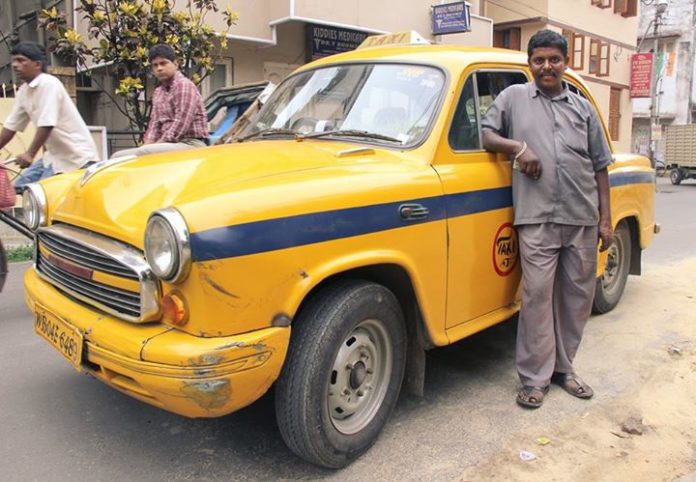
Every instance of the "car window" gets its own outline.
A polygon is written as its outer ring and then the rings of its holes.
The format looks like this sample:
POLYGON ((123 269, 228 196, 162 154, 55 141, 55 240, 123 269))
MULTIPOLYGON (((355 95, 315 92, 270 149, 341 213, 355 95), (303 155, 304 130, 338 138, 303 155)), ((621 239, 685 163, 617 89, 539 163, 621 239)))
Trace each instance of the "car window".
POLYGON ((515 84, 524 84, 528 80, 525 74, 521 72, 509 71, 492 71, 490 72, 482 71, 476 73, 476 79, 480 114, 484 115, 488 108, 499 94, 506 88, 515 84))
POLYGON ((448 139, 449 143, 453 150, 457 151, 468 150, 476 150, 480 149, 480 142, 478 128, 478 121, 476 113, 476 105, 474 87, 474 76, 472 75, 466 81, 461 94, 449 132, 448 139))
POLYGON ((456 151, 481 150, 479 130, 480 120, 490 105, 503 90, 513 84, 526 83, 528 78, 522 71, 480 71, 469 76, 463 87, 449 132, 448 139, 451 148, 456 151))
POLYGON ((424 138, 439 105, 439 101, 445 84, 445 75, 439 68, 423 65, 391 64, 354 64, 330 66, 296 74, 282 83, 268 101, 256 119, 242 135, 250 135, 270 129, 327 139, 334 131, 338 137, 342 132, 346 134, 360 132, 372 134, 371 142, 405 146, 414 145, 424 138))

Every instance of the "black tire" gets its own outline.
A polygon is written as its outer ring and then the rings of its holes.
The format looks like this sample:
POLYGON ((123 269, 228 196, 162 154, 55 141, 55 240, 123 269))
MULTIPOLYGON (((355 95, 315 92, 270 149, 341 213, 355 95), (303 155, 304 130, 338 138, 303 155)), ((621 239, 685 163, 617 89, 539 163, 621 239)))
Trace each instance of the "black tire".
POLYGON ((276 388, 275 406, 279 428, 284 441, 295 454, 316 465, 334 469, 346 466, 372 446, 391 414, 396 403, 404 374, 407 342, 404 318, 400 305, 391 291, 378 284, 356 280, 344 280, 322 289, 307 304, 293 323, 293 332, 288 354, 276 388))
POLYGON ((0 292, 2 292, 7 277, 8 269, 7 256, 1 240, 0 241, 0 292))
POLYGON ((673 185, 679 185, 683 179, 683 174, 681 170, 681 169, 675 167, 671 169, 670 174, 670 180, 673 185))
POLYGON ((616 307, 620 300, 624 291, 629 273, 632 247, 631 242, 630 230, 625 222, 621 221, 614 232, 613 242, 609 249, 607 264, 604 273, 597 280, 596 289, 593 304, 593 313, 598 314, 607 313, 616 307))

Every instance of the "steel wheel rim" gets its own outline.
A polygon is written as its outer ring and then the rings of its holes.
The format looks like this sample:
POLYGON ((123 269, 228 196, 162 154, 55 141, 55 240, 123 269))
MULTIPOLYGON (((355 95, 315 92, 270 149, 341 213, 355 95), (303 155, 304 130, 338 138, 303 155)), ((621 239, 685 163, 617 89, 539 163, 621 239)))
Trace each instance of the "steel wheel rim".
POLYGON ((607 262, 602 279, 602 286, 607 294, 611 294, 618 289, 620 282, 620 273, 622 270, 624 261, 623 252, 623 239, 619 236, 615 236, 612 244, 609 248, 607 258, 607 262))
POLYGON ((333 364, 328 385, 328 407, 330 419, 335 429, 346 435, 354 434, 365 428, 373 420, 385 397, 392 371, 392 349, 391 338, 383 323, 375 319, 368 319, 357 325, 341 344, 333 364))

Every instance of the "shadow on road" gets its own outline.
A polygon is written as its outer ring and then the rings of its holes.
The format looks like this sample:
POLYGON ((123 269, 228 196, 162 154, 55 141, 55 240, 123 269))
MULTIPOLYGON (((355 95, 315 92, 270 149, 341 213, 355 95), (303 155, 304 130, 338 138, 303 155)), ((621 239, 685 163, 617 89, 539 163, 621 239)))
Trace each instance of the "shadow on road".
MULTIPOLYGON (((56 435, 69 433, 70 452, 98 459, 106 473, 121 471, 125 460, 138 461, 130 476, 138 479, 235 478, 250 478, 255 479, 340 477, 341 472, 327 471, 305 463, 286 449, 276 425, 272 391, 247 408, 222 418, 193 420, 183 418, 149 406, 121 394, 91 378, 79 376, 67 367, 51 380, 34 379, 27 391, 49 390, 52 395, 37 407, 37 426, 58 425, 56 435), (60 418, 51 408, 54 403, 61 403, 60 418)), ((476 406, 486 402, 476 397, 484 383, 500 384, 501 371, 514 375, 512 368, 516 323, 513 319, 451 346, 428 352, 425 398, 421 399, 402 393, 395 413, 387 427, 404 421, 426 417, 442 405, 476 406)), ((379 441, 389 445, 396 443, 389 437, 398 436, 398 432, 384 435, 379 441)), ((61 362, 56 355, 50 359, 53 364, 61 362)), ((369 462, 371 455, 369 451, 363 458, 369 462)), ((515 382, 511 380, 510 391, 514 390, 515 382)))

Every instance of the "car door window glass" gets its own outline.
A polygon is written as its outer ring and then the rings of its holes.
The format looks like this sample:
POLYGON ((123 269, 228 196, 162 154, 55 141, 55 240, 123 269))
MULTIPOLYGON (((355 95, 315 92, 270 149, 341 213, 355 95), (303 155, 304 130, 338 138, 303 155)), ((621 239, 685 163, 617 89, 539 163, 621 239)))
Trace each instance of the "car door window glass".
POLYGON ((481 150, 479 130, 480 120, 490 105, 500 93, 503 90, 513 84, 526 83, 528 78, 522 71, 480 71, 468 77, 465 83, 457 106, 448 137, 449 144, 454 151, 460 151, 481 150))
POLYGON ((449 132, 448 138, 451 148, 456 151, 471 150, 476 150, 480 149, 480 145, 478 129, 478 119, 476 113, 476 108, 474 88, 473 74, 466 81, 455 112, 449 132))
POLYGON ((527 78, 525 74, 521 72, 511 71, 482 71, 476 73, 477 89, 480 115, 483 116, 496 97, 506 88, 515 84, 522 84, 527 83, 527 78))

